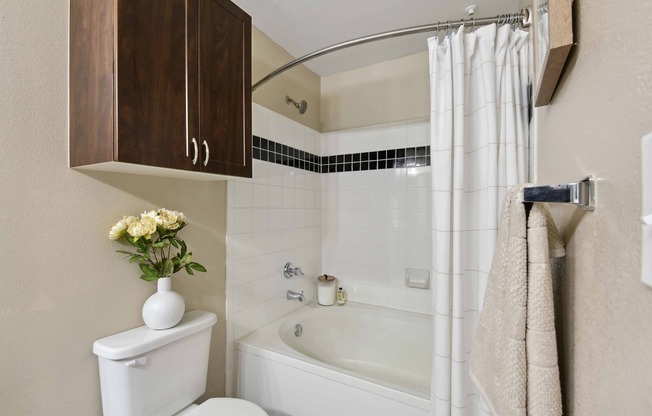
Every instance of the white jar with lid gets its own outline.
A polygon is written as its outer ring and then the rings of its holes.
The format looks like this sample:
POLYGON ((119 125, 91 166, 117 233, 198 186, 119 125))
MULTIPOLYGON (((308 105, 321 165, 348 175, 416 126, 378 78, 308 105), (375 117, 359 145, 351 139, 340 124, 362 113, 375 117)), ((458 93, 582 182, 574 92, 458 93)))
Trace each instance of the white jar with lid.
POLYGON ((336 301, 337 287, 337 279, 333 276, 327 275, 325 274, 318 277, 318 304, 325 306, 329 306, 334 305, 336 301))

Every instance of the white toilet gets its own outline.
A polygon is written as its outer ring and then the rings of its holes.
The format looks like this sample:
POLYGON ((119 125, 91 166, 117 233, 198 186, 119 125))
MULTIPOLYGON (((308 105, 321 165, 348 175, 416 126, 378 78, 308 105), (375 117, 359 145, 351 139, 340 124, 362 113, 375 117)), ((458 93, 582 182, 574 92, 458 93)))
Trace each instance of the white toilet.
POLYGON ((205 392, 211 330, 217 319, 215 314, 201 311, 186 312, 180 323, 173 328, 165 330, 153 330, 144 326, 94 341, 93 350, 99 359, 102 402, 104 416, 247 416, 267 416, 266 412, 255 404, 241 399, 225 398, 212 398, 198 406, 191 404, 205 392))

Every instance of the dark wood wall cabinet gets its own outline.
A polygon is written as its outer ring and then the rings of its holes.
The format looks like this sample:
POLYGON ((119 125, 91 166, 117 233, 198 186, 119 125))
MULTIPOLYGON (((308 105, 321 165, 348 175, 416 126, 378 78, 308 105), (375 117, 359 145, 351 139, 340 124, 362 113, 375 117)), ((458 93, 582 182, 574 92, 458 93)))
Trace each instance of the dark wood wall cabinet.
MULTIPOLYGON (((70 166, 100 170, 127 171, 186 177, 188 172, 247 177, 252 176, 251 139, 251 17, 228 0, 71 0, 70 95, 70 166)), ((203 180, 212 176, 196 175, 203 180)))

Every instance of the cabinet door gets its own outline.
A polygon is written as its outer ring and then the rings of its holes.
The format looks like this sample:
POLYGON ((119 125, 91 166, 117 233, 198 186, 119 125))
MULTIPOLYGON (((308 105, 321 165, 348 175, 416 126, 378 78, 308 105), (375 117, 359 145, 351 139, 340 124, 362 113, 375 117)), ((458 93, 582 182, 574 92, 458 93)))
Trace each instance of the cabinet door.
MULTIPOLYGON (((194 147, 188 129, 188 86, 189 78, 186 64, 187 46, 187 20, 190 12, 186 0, 117 0, 116 80, 117 86, 116 108, 117 112, 116 119, 117 145, 113 152, 116 161, 187 170, 199 169, 192 164, 194 147)), ((193 82, 197 82, 196 73, 193 82)))
POLYGON ((199 86, 200 135, 202 151, 200 169, 207 172, 246 177, 251 177, 252 170, 251 147, 251 17, 227 0, 199 0, 199 32, 198 41, 200 81, 199 86))

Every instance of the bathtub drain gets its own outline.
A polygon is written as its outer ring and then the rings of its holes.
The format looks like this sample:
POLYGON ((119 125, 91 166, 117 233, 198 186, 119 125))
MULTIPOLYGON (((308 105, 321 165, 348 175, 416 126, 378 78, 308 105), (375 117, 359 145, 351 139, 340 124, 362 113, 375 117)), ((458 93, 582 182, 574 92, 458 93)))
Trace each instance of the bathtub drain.
POLYGON ((295 328, 295 332, 294 333, 296 337, 298 337, 302 335, 302 325, 300 324, 296 324, 295 328))

